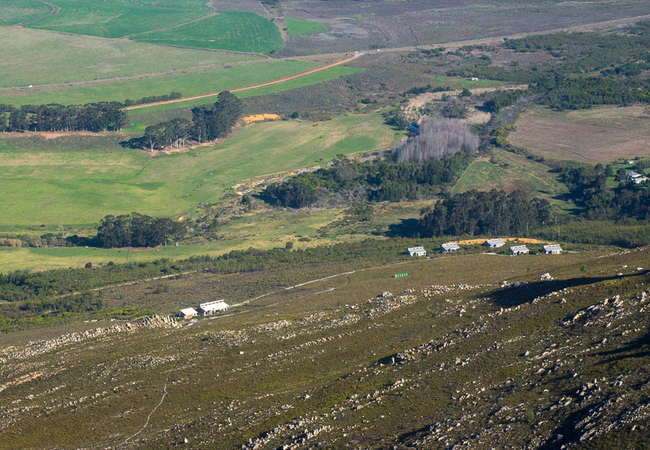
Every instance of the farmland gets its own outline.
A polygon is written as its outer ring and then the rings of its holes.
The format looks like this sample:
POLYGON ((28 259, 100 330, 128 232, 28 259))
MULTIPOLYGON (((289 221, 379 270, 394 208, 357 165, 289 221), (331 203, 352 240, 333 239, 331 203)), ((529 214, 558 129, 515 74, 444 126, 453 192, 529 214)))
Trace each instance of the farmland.
POLYGON ((107 141, 101 137, 62 137, 49 142, 35 138, 29 143, 23 143, 21 138, 5 140, 0 155, 0 186, 4 195, 0 202, 3 212, 0 227, 24 227, 35 224, 57 225, 61 223, 72 225, 93 225, 106 214, 137 211, 157 216, 180 216, 194 210, 198 204, 217 202, 226 190, 242 180, 268 174, 312 166, 328 161, 338 154, 347 154, 389 146, 393 141, 395 133, 383 124, 379 114, 342 117, 331 121, 312 124, 298 121, 262 123, 247 126, 223 143, 190 151, 153 159, 146 153, 123 149, 116 145, 120 138, 116 135, 114 147, 104 148, 98 145, 107 141), (54 145, 61 149, 46 150, 54 145), (84 150, 95 146, 97 150, 84 150))
POLYGON ((286 18, 287 31, 289 34, 298 36, 302 35, 306 35, 323 31, 328 29, 327 25, 322 23, 309 21, 290 18, 286 18))
POLYGON ((270 81, 317 67, 315 63, 296 61, 279 61, 247 66, 236 66, 184 73, 180 73, 133 80, 121 80, 97 84, 67 87, 61 86, 38 88, 27 90, 0 92, 0 103, 7 103, 16 105, 57 103, 64 104, 80 104, 101 101, 123 101, 127 99, 136 99, 148 96, 167 94, 172 91, 179 91, 186 97, 242 87, 270 81))
POLYGON ((259 59, 255 56, 229 53, 221 53, 150 45, 124 40, 110 40, 78 35, 79 36, 53 33, 47 31, 0 27, 0 87, 36 85, 125 76, 223 64, 259 59), (35 60, 40 62, 34 65, 35 60))
POLYGON ((206 16, 210 11, 206 9, 196 10, 196 5, 189 9, 170 9, 142 7, 134 3, 117 0, 102 2, 97 1, 89 2, 81 0, 56 0, 55 4, 61 8, 57 14, 27 24, 28 28, 44 29, 63 32, 110 38, 119 38, 135 34, 182 24, 206 16))
POLYGON ((549 159, 562 160, 571 160, 588 163, 610 162, 619 158, 650 157, 650 112, 646 106, 632 106, 630 107, 598 107, 586 110, 558 112, 547 109, 538 108, 524 114, 516 123, 517 130, 509 135, 509 139, 515 145, 525 148, 532 153, 549 159))
POLYGON ((6 26, 13 25, 32 19, 44 16, 51 12, 52 8, 42 2, 35 0, 4 0, 0 5, 0 26, 6 26))
POLYGON ((281 48, 283 43, 280 31, 272 22, 256 14, 244 12, 221 12, 214 16, 176 28, 133 36, 134 40, 152 43, 199 48, 228 50, 244 52, 263 53, 275 52, 281 48))

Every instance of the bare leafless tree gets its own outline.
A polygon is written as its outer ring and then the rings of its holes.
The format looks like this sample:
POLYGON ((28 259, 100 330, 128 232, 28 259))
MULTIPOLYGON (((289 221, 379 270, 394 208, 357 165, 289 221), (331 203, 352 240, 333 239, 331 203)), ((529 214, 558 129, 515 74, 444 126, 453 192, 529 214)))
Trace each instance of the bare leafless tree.
POLYGON ((393 154, 398 162, 411 161, 421 162, 429 159, 439 160, 445 157, 461 152, 471 154, 477 151, 479 144, 479 137, 471 132, 469 126, 464 122, 460 120, 436 118, 425 118, 419 126, 419 134, 413 138, 402 142, 393 149, 393 154))

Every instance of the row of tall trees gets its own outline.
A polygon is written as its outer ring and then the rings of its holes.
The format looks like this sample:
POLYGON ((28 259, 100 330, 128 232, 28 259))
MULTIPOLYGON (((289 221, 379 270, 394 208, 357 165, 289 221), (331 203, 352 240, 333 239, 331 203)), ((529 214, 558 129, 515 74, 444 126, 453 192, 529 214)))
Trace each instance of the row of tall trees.
POLYGON ((437 203, 433 208, 424 211, 419 222, 419 229, 421 236, 440 236, 451 235, 455 236, 466 235, 520 235, 525 234, 535 227, 548 223, 551 217, 550 205, 547 200, 537 198, 529 200, 524 192, 517 190, 508 195, 504 191, 492 190, 488 192, 471 191, 454 196, 437 203))
POLYGON ((149 216, 136 213, 118 216, 108 215, 102 220, 98 229, 97 241, 103 248, 126 247, 155 247, 165 244, 170 240, 178 240, 185 234, 186 228, 182 223, 176 222, 168 218, 160 218, 156 219, 149 216))
POLYGON ((179 92, 173 91, 169 94, 154 96, 149 96, 143 97, 139 99, 134 100, 132 99, 128 99, 123 102, 125 107, 136 105, 153 103, 166 101, 178 99, 182 98, 182 94, 179 92))
POLYGON ((90 131, 94 132, 107 131, 117 131, 122 129, 127 122, 127 116, 121 104, 117 102, 101 102, 82 105, 61 105, 57 104, 41 105, 24 105, 20 107, 0 104, 0 131, 7 132, 42 131, 90 131))
POLYGON ((201 143, 218 139, 227 136, 242 115, 242 101, 227 90, 219 94, 217 102, 211 107, 200 106, 192 109, 192 119, 178 118, 147 127, 141 140, 151 151, 168 147, 182 147, 190 140, 201 143))

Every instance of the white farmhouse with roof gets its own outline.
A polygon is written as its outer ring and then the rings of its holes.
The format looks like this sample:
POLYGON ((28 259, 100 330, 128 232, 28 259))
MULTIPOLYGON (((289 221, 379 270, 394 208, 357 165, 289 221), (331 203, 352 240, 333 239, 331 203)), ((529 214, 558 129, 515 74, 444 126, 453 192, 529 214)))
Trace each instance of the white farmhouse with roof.
POLYGON ((181 309, 180 313, 182 318, 190 318, 194 317, 198 315, 198 312, 193 308, 184 308, 186 309, 181 309))
POLYGON ((483 245, 488 247, 491 248, 499 248, 505 245, 505 243, 502 239, 498 238, 494 239, 489 239, 485 241, 483 245))
POLYGON ((527 254, 529 253, 529 249, 524 245, 517 245, 519 246, 514 246, 510 248, 510 252, 511 254, 516 256, 520 255, 527 254))
POLYGON ((207 302, 199 305, 199 314, 206 316, 214 314, 216 312, 224 311, 228 309, 228 304, 226 304, 224 300, 219 300, 217 301, 207 302))
POLYGON ((426 250, 421 246, 417 246, 419 247, 414 247, 406 249, 411 257, 416 256, 426 256, 426 250))
POLYGON ((449 243, 445 243, 441 245, 441 251, 442 253, 446 253, 456 251, 460 249, 460 246, 455 242, 451 242, 449 243))
POLYGON ((543 246, 543 250, 545 254, 553 254, 553 255, 557 254, 561 254, 563 250, 560 245, 561 244, 549 244, 543 246))

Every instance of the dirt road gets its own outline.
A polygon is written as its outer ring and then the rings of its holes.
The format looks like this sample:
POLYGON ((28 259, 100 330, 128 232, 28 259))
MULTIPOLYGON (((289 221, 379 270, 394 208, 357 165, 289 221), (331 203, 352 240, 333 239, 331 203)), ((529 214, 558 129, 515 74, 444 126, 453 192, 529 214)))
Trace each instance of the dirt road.
MULTIPOLYGON (((235 89, 231 89, 230 92, 239 92, 277 84, 299 78, 322 71, 341 65, 348 63, 362 56, 364 53, 358 53, 352 57, 303 72, 272 81, 235 89)), ((220 92, 213 92, 215 93, 204 94, 197 96, 190 97, 166 101, 137 105, 125 108, 127 110, 131 110, 169 104, 185 102, 193 100, 217 96, 220 92)))

